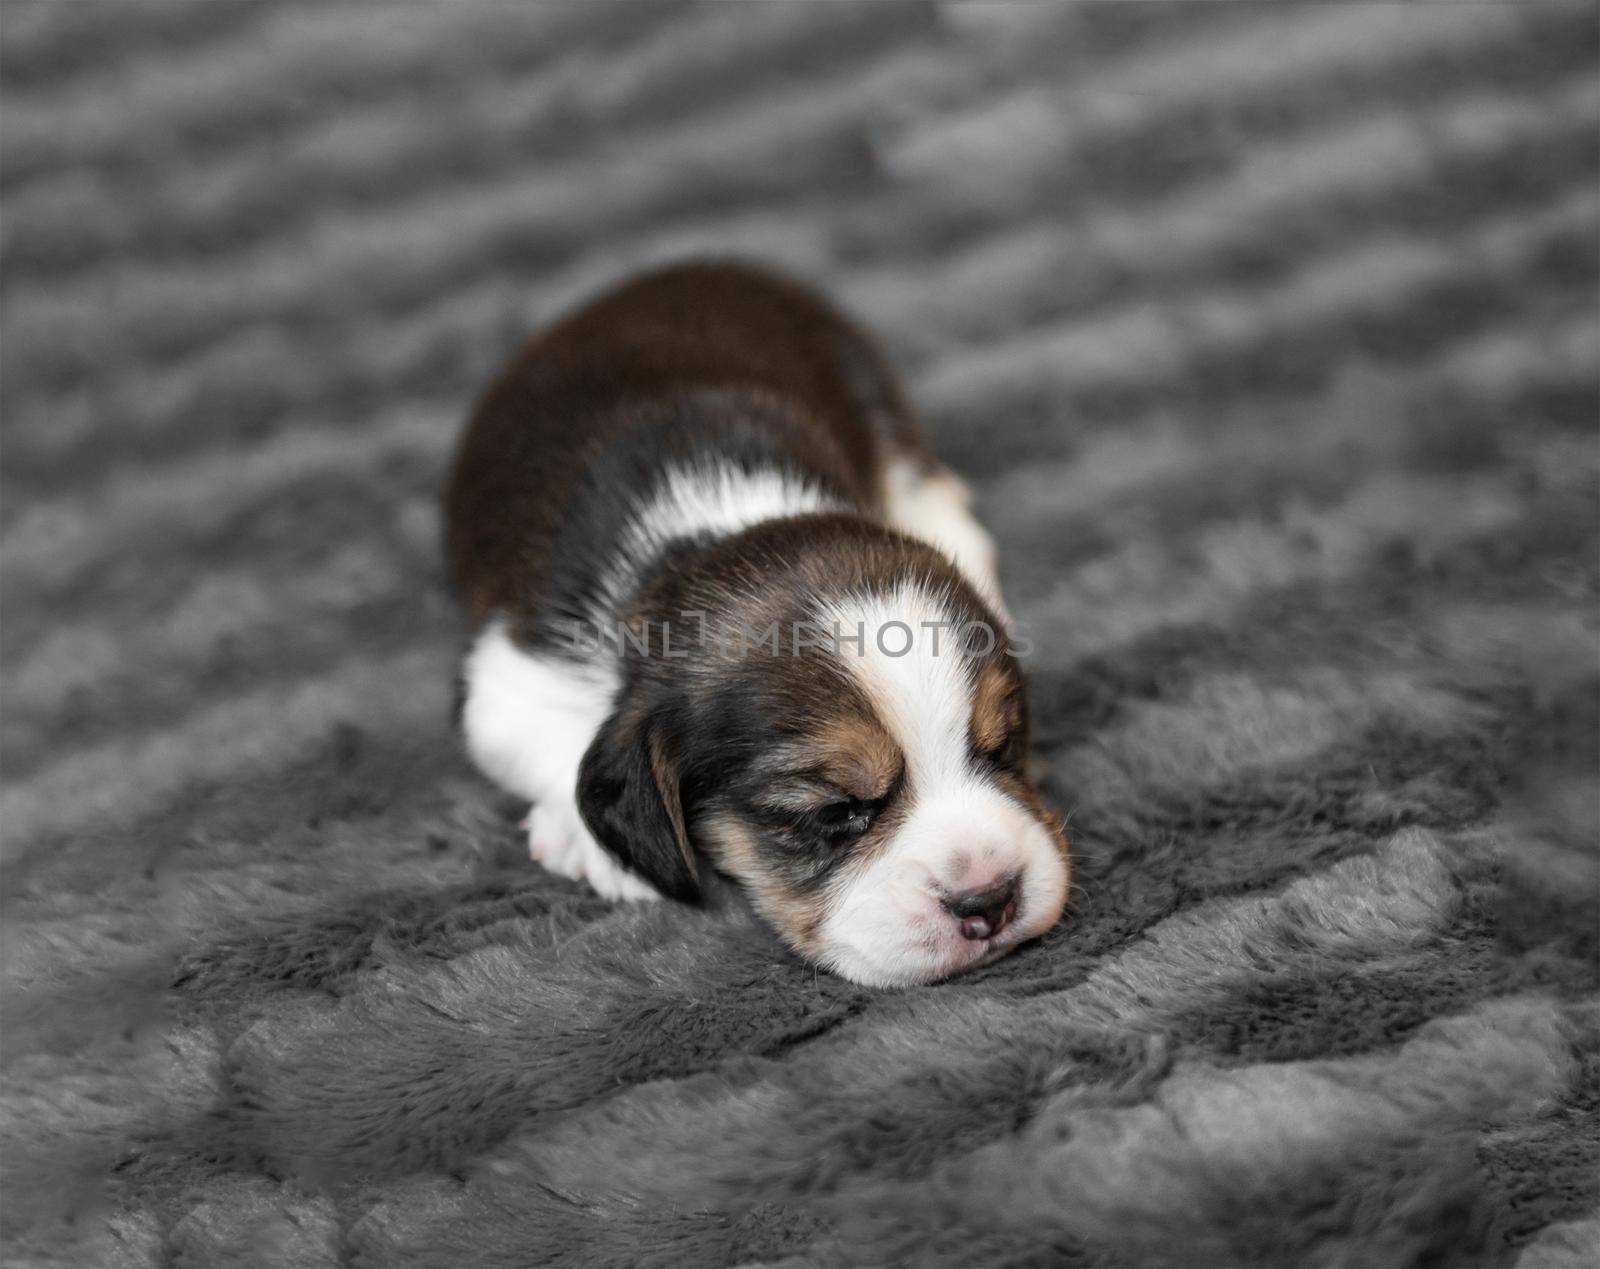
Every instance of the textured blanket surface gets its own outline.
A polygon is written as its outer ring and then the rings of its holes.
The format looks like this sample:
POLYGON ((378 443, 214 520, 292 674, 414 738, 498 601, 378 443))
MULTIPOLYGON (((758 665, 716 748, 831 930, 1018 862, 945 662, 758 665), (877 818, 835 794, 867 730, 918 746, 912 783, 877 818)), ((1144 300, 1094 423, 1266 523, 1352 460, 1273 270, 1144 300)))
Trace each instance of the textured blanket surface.
POLYGON ((6 1263, 96 1266, 1537 1266, 1590 1263, 1600 1229, 1600 1043, 1596 1036, 1600 320, 1600 26, 1594 4, 310 4, 253 0, 50 0, 6 4, 3 52, 3 447, 4 1227, 6 1263), (451 442, 486 374, 540 321, 641 264, 697 254, 752 256, 817 281, 883 336, 948 460, 971 476, 1029 640, 1040 765, 1077 848, 1073 909, 1050 937, 981 973, 920 991, 866 991, 798 964, 736 901, 617 908, 527 862, 511 804, 466 765, 448 721, 459 626, 441 571, 436 497, 451 442))

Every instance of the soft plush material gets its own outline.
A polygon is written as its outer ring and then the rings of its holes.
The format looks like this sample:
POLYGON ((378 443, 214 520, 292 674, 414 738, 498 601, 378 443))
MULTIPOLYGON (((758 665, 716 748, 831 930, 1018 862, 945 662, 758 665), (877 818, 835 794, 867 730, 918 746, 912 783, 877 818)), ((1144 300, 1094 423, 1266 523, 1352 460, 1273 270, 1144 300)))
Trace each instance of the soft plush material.
POLYGON ((4 1228, 7 1264, 90 1266, 1514 1266, 1590 1264, 1600 1232, 1600 1042, 1597 1038, 1597 416, 1600 383, 1597 8, 1580 4, 281 4, 271 0, 43 0, 6 5, 3 58, 3 444, 4 1228), (542 320, 636 267, 696 253, 756 257, 819 283, 884 336, 945 456, 974 482, 1030 652, 1039 766, 1076 844, 1072 910, 1051 936, 977 975, 916 991, 865 991, 798 963, 726 892, 706 906, 615 907, 528 862, 512 805, 467 766, 449 723, 459 626, 441 573, 437 495, 451 443, 486 375, 542 320))

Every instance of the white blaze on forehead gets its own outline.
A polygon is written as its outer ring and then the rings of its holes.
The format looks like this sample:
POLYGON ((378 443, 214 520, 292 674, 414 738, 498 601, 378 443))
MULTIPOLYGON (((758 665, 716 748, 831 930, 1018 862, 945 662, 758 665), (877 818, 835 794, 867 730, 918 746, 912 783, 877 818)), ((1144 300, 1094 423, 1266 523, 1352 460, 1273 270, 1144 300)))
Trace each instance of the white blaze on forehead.
POLYGON ((938 590, 924 583, 907 581, 888 592, 850 595, 822 603, 818 613, 823 641, 865 695, 904 753, 912 789, 923 790, 951 785, 968 778, 969 731, 974 689, 971 670, 963 649, 957 615, 938 590))
POLYGON ((956 607, 935 583, 910 581, 882 593, 857 593, 819 604, 820 640, 864 694, 905 755, 908 778, 902 818, 883 847, 860 867, 846 870, 832 888, 818 934, 820 960, 853 981, 882 986, 924 982, 971 968, 1050 928, 1061 914, 1068 878, 1067 865, 1046 825, 970 760, 970 722, 976 687, 956 607), (952 892, 983 887, 1009 875, 1019 884, 1015 915, 995 940, 966 939, 944 901, 952 892))

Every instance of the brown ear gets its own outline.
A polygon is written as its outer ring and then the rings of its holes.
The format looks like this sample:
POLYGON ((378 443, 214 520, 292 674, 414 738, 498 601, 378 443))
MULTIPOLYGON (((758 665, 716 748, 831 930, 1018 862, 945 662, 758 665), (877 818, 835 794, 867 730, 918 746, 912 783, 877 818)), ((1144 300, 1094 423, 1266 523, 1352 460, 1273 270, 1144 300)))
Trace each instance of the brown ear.
POLYGON ((664 736, 629 710, 618 709, 600 729, 580 764, 577 786, 579 812, 596 839, 617 861, 670 897, 693 903, 701 897, 696 864, 687 838, 677 770, 664 736))

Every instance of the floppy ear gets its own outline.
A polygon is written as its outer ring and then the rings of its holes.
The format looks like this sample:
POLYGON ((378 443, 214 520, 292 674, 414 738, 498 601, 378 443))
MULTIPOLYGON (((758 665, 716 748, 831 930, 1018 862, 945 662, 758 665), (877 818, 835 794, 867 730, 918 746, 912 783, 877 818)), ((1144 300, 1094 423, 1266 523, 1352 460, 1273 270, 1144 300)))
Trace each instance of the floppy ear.
POLYGON ((696 865, 686 835, 677 771, 658 732, 619 709, 603 724, 581 762, 577 784, 577 801, 582 818, 603 848, 623 865, 672 898, 693 902, 701 897, 696 865))

